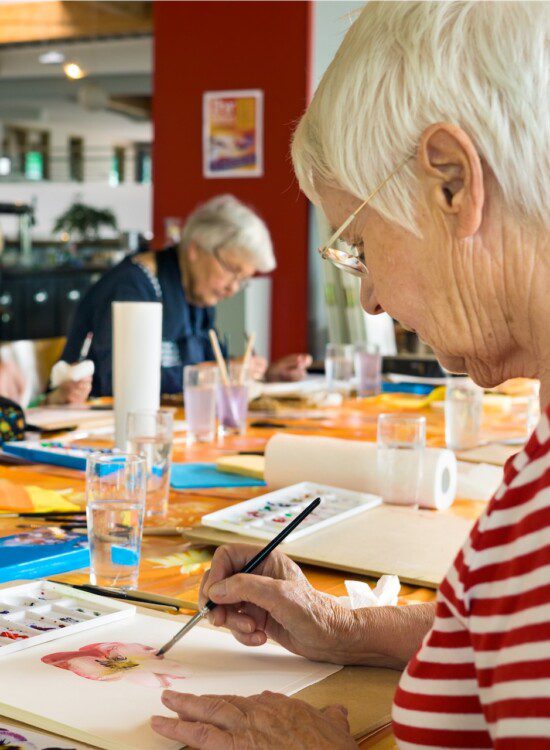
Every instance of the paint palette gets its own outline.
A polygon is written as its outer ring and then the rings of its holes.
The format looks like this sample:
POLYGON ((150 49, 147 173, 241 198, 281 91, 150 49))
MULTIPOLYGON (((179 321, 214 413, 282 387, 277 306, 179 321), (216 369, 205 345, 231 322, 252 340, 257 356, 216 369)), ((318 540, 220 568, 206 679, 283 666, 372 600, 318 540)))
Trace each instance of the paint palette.
POLYGON ((28 647, 122 619, 132 617, 135 613, 135 606, 110 600, 106 605, 105 599, 94 594, 76 591, 70 587, 48 581, 36 581, 22 585, 0 588, 0 656, 28 647))
POLYGON ((317 497, 321 497, 321 503, 285 541, 292 541, 381 504, 381 498, 370 494, 356 492, 308 482, 303 482, 286 488, 262 495, 254 499, 246 501, 204 516, 201 521, 203 525, 256 538, 270 540, 289 523, 317 497))

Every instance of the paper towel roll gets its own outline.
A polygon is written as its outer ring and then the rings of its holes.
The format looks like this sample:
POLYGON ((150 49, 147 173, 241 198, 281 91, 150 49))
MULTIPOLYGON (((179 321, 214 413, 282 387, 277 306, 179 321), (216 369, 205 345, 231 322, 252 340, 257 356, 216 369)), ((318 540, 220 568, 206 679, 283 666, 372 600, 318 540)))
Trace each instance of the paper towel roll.
POLYGON ((113 332, 113 387, 115 418, 115 438, 117 449, 126 450, 126 424, 128 412, 146 409, 158 409, 160 404, 161 350, 162 334, 162 304, 154 302, 113 302, 112 306, 113 332))
MULTIPOLYGON (((267 443, 265 454, 265 479, 270 488, 278 488, 305 481, 310 481, 351 490, 378 494, 377 463, 377 447, 374 443, 344 440, 333 438, 278 434, 267 443)), ((457 474, 457 462, 453 453, 445 449, 427 448, 424 453, 424 467, 419 496, 421 506, 445 510, 453 503, 456 494, 457 474)))

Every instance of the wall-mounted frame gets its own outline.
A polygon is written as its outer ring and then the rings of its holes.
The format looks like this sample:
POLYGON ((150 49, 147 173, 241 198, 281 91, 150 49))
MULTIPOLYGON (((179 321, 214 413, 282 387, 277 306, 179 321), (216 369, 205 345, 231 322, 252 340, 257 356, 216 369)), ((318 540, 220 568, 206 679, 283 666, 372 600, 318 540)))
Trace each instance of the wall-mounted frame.
POLYGON ((229 91, 211 91, 203 93, 203 175, 207 178, 260 177, 264 175, 263 112, 263 90, 231 90, 229 91))

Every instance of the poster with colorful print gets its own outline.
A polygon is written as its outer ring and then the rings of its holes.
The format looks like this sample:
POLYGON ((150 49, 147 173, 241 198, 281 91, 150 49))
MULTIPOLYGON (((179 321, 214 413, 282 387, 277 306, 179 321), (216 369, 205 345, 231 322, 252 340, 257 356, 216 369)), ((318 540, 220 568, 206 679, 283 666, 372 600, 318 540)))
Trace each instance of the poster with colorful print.
POLYGON ((203 96, 203 173, 206 178, 249 177, 258 177, 263 175, 263 90, 206 91, 203 96))

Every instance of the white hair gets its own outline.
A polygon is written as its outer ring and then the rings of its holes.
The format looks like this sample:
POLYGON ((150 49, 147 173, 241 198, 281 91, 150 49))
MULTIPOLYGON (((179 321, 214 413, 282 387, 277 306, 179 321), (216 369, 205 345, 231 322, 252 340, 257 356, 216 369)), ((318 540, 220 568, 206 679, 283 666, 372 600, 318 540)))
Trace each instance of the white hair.
MULTIPOLYGON (((423 129, 442 120, 457 124, 471 137, 481 157, 494 173, 506 209, 518 218, 543 226, 547 225, 550 161, 549 32, 550 4, 546 2, 482 2, 457 0, 444 2, 369 2, 349 29, 335 57, 324 76, 309 107, 295 131, 292 149, 293 164, 303 191, 316 203, 315 179, 336 185, 362 200, 381 183, 409 153, 414 155, 423 129)), ((371 205, 388 220, 416 233, 417 182, 411 160, 374 198, 371 205)))
POLYGON ((185 248, 193 242, 203 249, 209 252, 227 247, 237 248, 246 255, 258 272, 265 273, 272 271, 276 266, 272 243, 268 228, 261 218, 251 209, 231 195, 220 195, 199 206, 187 219, 182 232, 182 243, 185 248))

